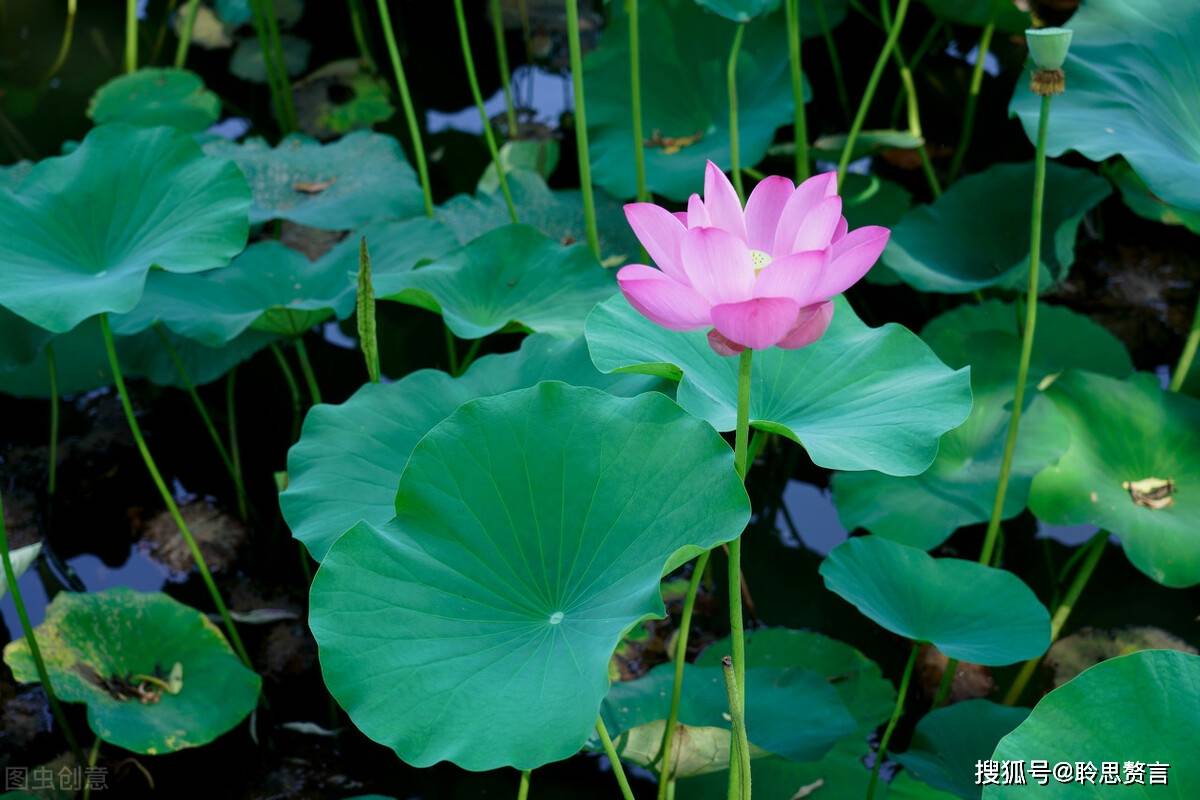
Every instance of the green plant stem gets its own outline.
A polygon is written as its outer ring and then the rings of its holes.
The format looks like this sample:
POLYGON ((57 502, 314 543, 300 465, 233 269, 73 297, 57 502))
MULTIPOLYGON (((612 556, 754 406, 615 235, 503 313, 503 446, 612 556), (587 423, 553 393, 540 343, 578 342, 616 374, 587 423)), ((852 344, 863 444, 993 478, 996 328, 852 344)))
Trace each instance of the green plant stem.
POLYGON ((686 594, 676 638, 675 650, 673 657, 674 671, 671 704, 663 735, 657 797, 661 800, 666 800, 668 789, 673 779, 671 772, 671 764, 674 734, 678 721, 678 715, 681 698, 690 627, 699 586, 709 561, 710 552, 705 552, 696 559, 686 594))
POLYGON ((125 73, 131 73, 137 70, 138 36, 137 4, 136 0, 126 0, 126 18, 124 63, 125 73))
MULTIPOLYGON (((1058 605, 1051 619, 1050 642, 1056 641, 1080 596, 1093 574, 1105 550, 1109 535, 1107 531, 1101 530, 1085 545, 1083 559, 1066 593, 1058 605)), ((1025 661, 1004 699, 1005 704, 1012 705, 1019 701, 1029 681, 1043 658, 1039 657, 1025 661)))
POLYGON ((287 72, 286 63, 280 35, 274 0, 262 0, 265 12, 265 23, 274 57, 285 119, 285 133, 289 133, 297 129, 297 121, 293 98, 291 81, 287 72))
POLYGON ((364 16, 361 0, 349 0, 352 31, 360 54, 360 58, 371 72, 375 71, 376 66, 370 51, 364 20, 364 16))
POLYGON ((520 773, 520 779, 517 797, 517 800, 527 800, 529 792, 531 777, 531 770, 522 770, 520 773))
POLYGON ((294 344, 301 370, 304 379, 313 405, 322 404, 321 394, 318 383, 302 337, 296 337, 294 344))
POLYGON ((248 512, 240 450, 237 428, 236 411, 236 384, 237 366, 235 365, 228 373, 226 381, 226 413, 228 430, 230 459, 235 482, 239 488, 238 495, 239 515, 243 521, 248 520, 248 512))
POLYGON ((77 8, 77 0, 67 0, 67 11, 63 34, 60 43, 59 49, 53 62, 44 75, 41 82, 44 84, 49 82, 58 72, 62 67, 70 51, 73 40, 73 31, 77 8))
MULTIPOLYGON (((940 197, 942 190, 928 154, 928 148, 925 142, 920 117, 919 103, 912 71, 906 60, 898 43, 891 52, 902 84, 903 94, 907 101, 908 119, 908 126, 910 134, 921 141, 918 151, 921 160, 922 170, 934 198, 940 197)), ((890 34, 892 23, 889 5, 890 0, 880 0, 881 16, 884 30, 890 34)))
MULTIPOLYGON (((258 41, 272 103, 272 107, 278 124, 285 134, 288 130, 287 114, 283 99, 284 88, 279 77, 266 21, 265 0, 249 0, 252 19, 258 41)), ((283 82, 286 83, 286 68, 285 66, 283 82)))
POLYGON ((626 776, 619 756, 616 752, 615 748, 602 718, 598 716, 596 723, 596 730, 604 750, 611 763, 624 800, 635 800, 626 776))
POLYGON ((861 131, 880 79, 898 39, 906 16, 910 0, 899 0, 893 23, 890 28, 883 48, 880 52, 869 78, 867 85, 848 134, 838 166, 838 177, 839 187, 843 180, 853 152, 854 145, 861 131))
POLYGON ((445 339, 448 364, 448 371, 453 377, 459 374, 458 360, 456 339, 452 331, 447 326, 443 325, 445 339))
POLYGON ((804 99, 802 61, 802 43, 798 5, 800 0, 785 0, 785 6, 788 37, 790 70, 794 104, 794 113, 793 130, 794 138, 795 179, 798 184, 810 176, 808 149, 806 114, 804 99))
POLYGON ((237 630, 196 541, 185 521, 149 450, 136 417, 120 366, 107 314, 100 314, 99 320, 112 376, 119 395, 126 419, 138 450, 154 483, 171 516, 182 534, 195 562, 196 566, 225 625, 230 642, 238 656, 248 668, 252 668, 251 663, 237 630))
POLYGON ((4 521, 2 500, 0 502, 0 557, 2 557, 4 574, 25 636, 29 644, 30 654, 51 707, 51 711, 69 746, 78 761, 82 761, 82 752, 67 720, 49 677, 27 610, 12 562, 6 526, 4 521))
POLYGON ((473 363, 482 345, 483 337, 472 340, 469 346, 466 353, 459 364, 456 372, 454 373, 456 377, 462 375, 473 363))
POLYGON ((731 716, 732 731, 730 761, 729 788, 728 794, 729 800, 751 800, 751 766, 745 722, 744 693, 736 677, 731 658, 727 656, 722 659, 723 674, 731 716))
POLYGON ((270 343, 270 349, 276 360, 289 391, 292 403, 292 430, 291 443, 295 442, 299 437, 302 414, 302 404, 299 386, 294 373, 287 361, 286 356, 276 343, 270 343))
MULTIPOLYGON (((731 658, 736 690, 739 697, 745 697, 745 650, 742 603, 741 536, 728 543, 728 569, 731 658)), ((753 350, 746 348, 739 355, 738 386, 738 400, 735 431, 734 464, 737 473, 744 482, 748 471, 749 410, 750 406, 753 350)), ((731 772, 733 768, 732 753, 749 753, 749 744, 745 737, 744 719, 738 720, 738 710, 731 707, 731 772)), ((749 774, 744 777, 748 791, 749 774)))
POLYGON ((850 117, 850 106, 849 97, 845 82, 843 70, 838 49, 828 22, 824 5, 824 0, 815 0, 815 7, 822 36, 827 48, 836 89, 841 107, 847 122, 850 117))
POLYGON ((426 215, 432 217, 434 213, 431 186, 421 133, 396 42, 386 0, 376 0, 380 17, 381 25, 398 88, 412 144, 414 158, 421 184, 426 215))
POLYGON ((1184 348, 1172 376, 1169 387, 1171 391, 1176 392, 1180 391, 1184 384, 1190 371, 1193 362, 1200 342, 1200 301, 1198 301, 1196 310, 1193 319, 1190 332, 1186 340, 1184 348))
POLYGON ((1013 405, 1005 442, 996 494, 980 557, 980 563, 989 564, 1000 528, 1007 488, 1017 441, 1020 421, 1035 335, 1037 307, 1046 165, 1046 146, 1051 98, 1048 94, 1042 98, 1037 145, 1033 194, 1029 270, 1024 331, 1022 337, 1022 347, 1017 371, 1013 405))
POLYGON ((53 498, 55 494, 57 485, 57 471, 59 427, 60 401, 58 387, 57 368, 54 349, 52 343, 48 343, 45 348, 50 396, 50 423, 47 488, 49 497, 53 498))
POLYGON ((935 709, 941 707, 948 698, 953 685, 953 681, 957 671, 958 660, 953 658, 948 658, 936 693, 932 703, 931 707, 935 709))
POLYGON ((574 125, 576 137, 581 192, 588 244, 597 261, 601 259, 590 164, 584 84, 577 0, 566 0, 566 11, 574 100, 574 125))
POLYGON ((887 753, 887 749, 896 726, 903 712, 906 697, 919 650, 919 643, 913 642, 910 652, 901 680, 892 714, 885 729, 876 753, 866 795, 866 800, 873 800, 881 768, 887 753))
POLYGON ((976 62, 973 70, 961 129, 957 147, 949 169, 948 178, 951 182, 957 178, 961 170, 964 159, 972 137, 979 95, 980 95, 987 57, 996 26, 995 18, 998 11, 998 2, 992 2, 988 23, 983 30, 978 46, 976 62))
POLYGON ((246 497, 244 487, 239 473, 219 433, 182 360, 160 323, 153 326, 155 332, 168 355, 185 390, 188 394, 212 441, 222 462, 234 485, 240 516, 243 520, 247 519, 246 497))
POLYGON ((738 128, 737 62, 746 26, 739 22, 728 57, 726 72, 727 88, 729 108, 729 126, 731 173, 734 186, 740 199, 745 203, 745 195, 740 166, 740 152, 738 128))
POLYGON ((651 200, 646 181, 645 146, 643 127, 641 96, 640 47, 640 21, 639 0, 624 0, 629 26, 629 59, 631 86, 630 93, 636 186, 636 198, 640 203, 651 200))
POLYGON ((482 123, 484 137, 494 166, 496 170, 500 188, 512 222, 519 223, 517 211, 510 190, 506 175, 500 160, 499 153, 493 130, 485 108, 475 69, 474 62, 463 6, 463 0, 454 0, 455 15, 463 58, 471 93, 482 123))
MULTIPOLYGON (((98 760, 99 753, 101 748, 102 740, 100 737, 96 737, 88 754, 87 765, 89 769, 94 768, 98 760)), ((82 791, 82 800, 89 800, 91 793, 91 787, 92 785, 90 781, 85 781, 82 791)))
POLYGON ((199 0, 189 0, 188 4, 182 12, 183 16, 183 23, 174 60, 174 67, 183 68, 185 64, 192 37, 199 6, 199 0))
POLYGON ((507 138, 511 140, 519 138, 519 127, 511 87, 511 76, 504 30, 500 0, 490 0, 490 14, 497 55, 501 83, 506 106, 507 138))

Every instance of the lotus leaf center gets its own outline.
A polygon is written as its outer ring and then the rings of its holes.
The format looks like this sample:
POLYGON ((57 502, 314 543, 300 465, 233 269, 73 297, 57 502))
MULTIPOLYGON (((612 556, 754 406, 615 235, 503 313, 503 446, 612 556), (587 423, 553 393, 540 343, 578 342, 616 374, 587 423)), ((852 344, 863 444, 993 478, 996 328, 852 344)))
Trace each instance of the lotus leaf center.
POLYGON ((560 611, 556 611, 551 614, 549 618, 549 622, 551 625, 555 625, 560 624, 564 617, 564 613, 560 611))

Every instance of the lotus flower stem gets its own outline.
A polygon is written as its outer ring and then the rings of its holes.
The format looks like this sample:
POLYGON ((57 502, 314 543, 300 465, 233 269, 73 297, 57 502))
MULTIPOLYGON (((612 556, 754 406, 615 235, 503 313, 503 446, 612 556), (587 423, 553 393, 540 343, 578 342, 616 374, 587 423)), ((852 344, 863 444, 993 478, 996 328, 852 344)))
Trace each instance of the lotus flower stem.
POLYGON ((322 403, 320 389, 302 336, 296 338, 294 344, 300 366, 310 397, 312 404, 316 405, 322 403))
POLYGON ((0 557, 2 557, 4 575, 25 636, 41 683, 49 701, 53 715, 76 759, 82 762, 82 752, 55 693, 35 635, 12 562, 3 511, 3 504, 0 500, 0 557))
POLYGON ((364 22, 364 13, 361 0, 350 0, 349 4, 352 32, 360 54, 360 59, 373 74, 376 66, 370 50, 364 22))
MULTIPOLYGON (((1079 597, 1095 570, 1105 550, 1109 536, 1107 531, 1101 530, 1095 534, 1081 550, 1083 560, 1076 573, 1067 591, 1058 605, 1051 619, 1050 642, 1056 642, 1079 597)), ((1006 695, 1003 702, 1007 705, 1012 705, 1019 701, 1029 681, 1042 661, 1042 656, 1025 662, 1006 695)))
POLYGON ((53 62, 44 75, 41 82, 45 84, 56 75, 63 65, 70 51, 73 40, 73 32, 78 0, 67 0, 67 13, 59 49, 53 62))
POLYGON ((785 0, 785 6, 792 90, 795 108, 793 128, 794 138, 795 180, 799 183, 810 176, 808 139, 804 98, 804 86, 801 55, 802 44, 798 4, 800 0, 785 0))
POLYGON ((890 28, 884 45, 877 59, 868 81, 845 143, 838 167, 838 175, 839 187, 843 180, 852 155, 854 146, 861 131, 880 79, 898 39, 906 16, 910 0, 899 0, 894 20, 890 28))
POLYGON ((529 792, 531 777, 531 770, 522 770, 520 774, 520 781, 518 791, 517 800, 527 800, 529 792))
POLYGON ((294 442, 299 438, 301 418, 301 398, 298 384, 293 371, 288 363, 285 355, 276 343, 271 343, 269 347, 276 360, 290 393, 292 404, 292 436, 289 444, 294 442))
POLYGON ((240 476, 221 437, 181 358, 166 333, 161 324, 155 324, 153 328, 165 350, 207 431, 214 446, 234 485, 241 519, 246 520, 246 498, 244 486, 240 476))
POLYGON ((50 425, 48 463, 48 477, 47 486, 48 496, 52 498, 55 494, 57 483, 57 473, 60 401, 59 397, 56 360, 52 343, 48 343, 45 348, 50 396, 50 425))
POLYGON ((866 800, 873 800, 881 768, 886 756, 889 743, 896 726, 903 711, 905 701, 919 650, 919 642, 913 642, 910 651, 897 693, 897 697, 892 714, 881 738, 879 746, 876 752, 866 795, 866 800))
POLYGON ((624 0, 629 26, 629 52, 631 85, 630 96, 636 184, 636 199, 640 202, 650 201, 650 194, 647 188, 645 160, 645 145, 643 129, 641 94, 640 48, 640 23, 639 0, 624 0))
POLYGON ((740 200, 745 203, 745 196, 740 165, 740 150, 738 128, 737 61, 745 31, 745 24, 739 22, 728 57, 726 74, 729 109, 729 124, 731 175, 734 186, 740 200))
MULTIPOLYGON (((97 736, 94 741, 92 746, 89 751, 87 763, 87 767, 91 769, 95 767, 99 754, 102 742, 101 738, 97 736)), ((91 792, 91 781, 85 782, 82 792, 82 800, 89 800, 91 792)))
POLYGON ((1012 412, 1009 423, 995 498, 980 557, 980 563, 989 564, 1000 528, 1007 488, 1014 456, 1035 334, 1038 297, 1038 290, 1046 168, 1046 152, 1051 94, 1042 97, 1037 145, 1032 210, 1029 270, 1024 330, 1018 367, 1012 412))
POLYGON ((189 0, 188 4, 182 12, 183 21, 179 36, 179 40, 174 60, 174 67, 183 68, 185 64, 192 37, 199 6, 199 0, 189 0))
POLYGON ((376 305, 371 276, 371 263, 366 237, 361 237, 360 241, 356 299, 356 326, 361 350, 363 354, 370 382, 379 383, 381 374, 377 335, 376 316, 376 305))
POLYGON ((235 482, 238 487, 238 496, 239 516, 244 521, 248 520, 248 512, 237 429, 236 406, 236 385, 237 365, 229 370, 226 380, 226 413, 228 429, 230 461, 235 482))
POLYGON ((597 260, 601 259, 590 164, 584 84, 577 0, 566 0, 566 13, 575 109, 574 119, 582 200, 588 245, 597 260))
POLYGON ((616 751, 611 738, 602 718, 598 716, 595 727, 605 753, 610 761, 624 800, 634 800, 634 796, 625 773, 619 756, 616 751))
POLYGON ((126 8, 125 46, 124 61, 125 73, 131 73, 137 70, 137 64, 138 44, 137 39, 138 33, 137 4, 136 0, 127 0, 126 8))
POLYGON ((454 0, 456 20, 464 63, 471 92, 481 119, 484 137, 498 178, 499 185, 511 219, 514 224, 519 222, 517 211, 510 190, 505 171, 501 162, 493 130, 485 108, 476 73, 462 0, 454 0))
MULTIPOLYGON (((728 543, 728 567, 731 663, 738 697, 745 697, 745 650, 742 601, 741 540, 740 536, 728 543)), ((748 469, 749 413, 750 409, 752 364, 753 350, 746 347, 739 355, 738 401, 736 419, 734 457, 735 469, 744 482, 748 469)), ((745 732, 744 709, 730 706, 732 722, 731 765, 733 752, 744 753, 748 765, 749 744, 745 732)), ((749 772, 743 778, 745 785, 744 799, 749 800, 749 772)))
POLYGON ((387 0, 376 0, 383 32, 405 115, 408 130, 412 144, 413 154, 422 188, 425 212, 428 217, 434 216, 434 209, 431 186, 421 133, 396 42, 387 4, 387 0))
POLYGON ((820 28, 829 55, 830 63, 839 100, 845 118, 849 122, 850 114, 850 103, 839 53, 829 25, 823 0, 815 0, 815 7, 820 28))
POLYGON ((751 800, 751 763, 745 724, 744 681, 737 678, 732 659, 726 655, 722 660, 723 672, 732 720, 732 731, 728 799, 751 800))
POLYGON ((100 314, 99 320, 111 371, 131 433, 151 477, 170 514, 183 536, 196 564, 197 568, 224 623, 233 649, 248 668, 252 668, 250 660, 227 608, 195 539, 185 521, 150 452, 144 438, 129 396, 119 362, 107 314, 100 314))
POLYGON ((668 789, 672 781, 671 764, 674 734, 678 721, 678 715, 681 698, 690 626, 699 586, 709 561, 710 553, 706 551, 696 559, 686 594, 676 638, 675 651, 673 655, 674 673, 671 703, 663 737, 659 783, 657 796, 659 800, 666 800, 668 789))
POLYGON ((987 25, 983 30, 977 49, 976 59, 969 88, 964 116, 957 147, 949 169, 948 177, 950 181, 954 181, 960 173, 964 159, 972 138, 978 100, 981 90, 986 61, 996 26, 996 16, 999 4, 993 1, 987 25))
POLYGON ((511 86, 511 76, 504 30, 500 0, 490 0, 489 17, 490 15, 497 54, 499 71, 506 108, 507 139, 512 140, 519 138, 519 128, 511 86))
POLYGON ((1169 387, 1171 391, 1176 392, 1180 391, 1185 382, 1190 370, 1200 343, 1200 302, 1199 300, 1193 319, 1190 332, 1179 360, 1174 371, 1169 387))
POLYGON ((948 698, 951 691, 959 662, 953 658, 948 658, 936 693, 931 705, 932 710, 942 706, 948 698))

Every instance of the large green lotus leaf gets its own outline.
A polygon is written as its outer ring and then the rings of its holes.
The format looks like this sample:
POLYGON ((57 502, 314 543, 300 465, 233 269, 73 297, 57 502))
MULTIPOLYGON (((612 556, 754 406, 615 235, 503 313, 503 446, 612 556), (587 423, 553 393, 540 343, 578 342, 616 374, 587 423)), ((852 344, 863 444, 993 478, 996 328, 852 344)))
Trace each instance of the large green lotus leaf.
MULTIPOLYGON (((66 395, 89 391, 110 385, 112 380, 98 320, 90 318, 71 331, 52 339, 59 393, 66 395)), ((275 337, 258 331, 249 331, 220 348, 209 347, 168 331, 166 335, 195 385, 203 385, 221 377, 238 364, 248 359, 273 341, 275 337)), ((143 377, 159 385, 182 388, 183 384, 173 360, 156 332, 148 330, 133 336, 117 336, 115 342, 123 373, 128 378, 143 377)), ((44 347, 31 362, 6 370, 0 369, 0 392, 20 397, 50 398, 49 368, 44 347)))
MULTIPOLYGON (((762 628, 745 633, 746 662, 749 667, 802 668, 820 673, 836 690, 844 705, 857 721, 862 740, 889 716, 895 700, 895 693, 891 683, 884 679, 877 664, 849 645, 814 632, 775 628, 762 628)), ((697 658, 695 664, 702 666, 719 666, 723 656, 729 653, 728 638, 707 647, 697 658)))
MULTIPOLYGON (((89 726, 101 739, 137 753, 158 754, 204 745, 234 727, 255 708, 261 685, 260 677, 242 665, 217 627, 201 613, 161 593, 141 593, 122 587, 94 593, 60 592, 47 607, 45 621, 35 629, 40 649, 57 696, 64 701, 86 703, 89 726), (176 664, 182 665, 182 689, 173 694, 163 689, 155 700, 145 701, 122 691, 111 691, 113 681, 146 685, 138 676, 167 676, 176 664)), ((19 682, 36 682, 39 677, 24 637, 5 646, 3 659, 19 682)))
POLYGON ((566 340, 546 335, 526 336, 518 352, 480 357, 459 379, 437 370, 420 370, 392 384, 366 384, 342 405, 317 405, 305 417, 301 438, 288 453, 289 485, 280 498, 282 512, 294 536, 304 543, 314 558, 320 562, 339 535, 360 520, 379 527, 395 515, 394 499, 402 470, 416 444, 428 431, 467 401, 531 386, 543 380, 557 380, 577 385, 597 387, 619 395, 633 395, 650 389, 655 381, 644 376, 605 376, 593 368, 582 339, 566 340))
POLYGON ((148 67, 113 79, 101 86, 92 97, 88 109, 88 115, 97 125, 118 122, 147 127, 164 125, 191 132, 203 131, 216 122, 220 114, 220 101, 217 95, 207 90, 202 80, 194 73, 185 69, 148 67))
MULTIPOLYGON (((957 528, 990 519, 1012 405, 1020 346, 1017 306, 997 301, 961 306, 929 322, 922 336, 938 356, 952 366, 971 365, 973 408, 965 424, 943 436, 937 457, 927 472, 911 477, 894 477, 875 472, 837 473, 832 483, 840 519, 847 529, 863 528, 899 542, 926 549, 942 544, 957 528)), ((1071 367, 1084 367, 1123 378, 1133 370, 1122 343, 1097 324, 1065 308, 1041 304, 1025 403, 1002 518, 1013 518, 1026 507, 1032 476, 1063 454, 1069 444, 1069 432, 1053 403, 1036 389, 1044 377, 1071 367)))
POLYGON ((835 548, 819 567, 827 588, 857 607, 859 611, 887 630, 917 642, 930 642, 949 657, 989 666, 1000 666, 1042 655, 1050 644, 1048 612, 1029 588, 1013 573, 964 560, 951 558, 934 558, 925 552, 878 536, 854 537, 835 548))
POLYGON ((1149 785, 1151 771, 1142 774, 1147 785, 1110 785, 1052 781, 1052 790, 1031 779, 1025 786, 986 786, 983 793, 984 800, 1001 800, 1052 796, 1069 800, 1123 797, 1189 800, 1200 796, 1200 772, 1195 767, 1195 754, 1200 751, 1200 667, 1200 656, 1166 650, 1151 650, 1126 655, 1103 662, 1046 695, 1020 726, 1001 740, 991 758, 997 760, 1045 759, 1051 766, 1061 761, 1091 763, 1099 773, 1103 762, 1120 762, 1123 777, 1127 774, 1125 762, 1169 764, 1166 785, 1149 785))
POLYGON ((918 722, 908 751, 894 756, 905 768, 926 784, 957 796, 963 800, 979 800, 982 787, 974 781, 976 761, 989 760, 999 741, 1025 720, 1029 713, 1027 708, 1006 706, 976 698, 931 711, 918 722))
POLYGON ((437 425, 416 445, 399 481, 395 518, 381 529, 362 522, 338 538, 326 555, 312 586, 310 624, 317 640, 326 685, 360 730, 417 767, 448 760, 468 769, 531 768, 572 755, 587 741, 609 684, 607 663, 624 633, 641 620, 664 616, 660 576, 707 549, 738 536, 749 518, 749 501, 733 467, 730 448, 714 430, 656 391, 622 399, 597 389, 544 381, 533 387, 468 402, 437 425))
MULTIPOLYGON (((800 762, 821 759, 838 740, 854 732, 857 724, 833 687, 822 674, 805 668, 747 667, 745 709, 749 740, 759 756, 773 754, 800 762)), ((687 730, 679 731, 681 776, 728 768, 729 704, 722 666, 686 664, 678 720, 687 730), (717 746, 704 748, 711 757, 706 764, 692 757, 692 740, 717 746)), ((609 731, 617 740, 619 755, 645 767, 656 762, 671 704, 674 664, 664 662, 637 680, 613 684, 600 710, 609 731)))
MULTIPOLYGON (((176 333, 217 348, 251 329, 279 335, 299 336, 331 316, 346 318, 354 309, 360 240, 352 235, 315 261, 277 241, 268 239, 251 245, 226 268, 188 275, 154 272, 148 278, 143 302, 130 314, 114 319, 114 330, 123 334, 138 333, 158 321, 176 333)), ((387 235, 391 226, 375 225, 367 229, 386 237, 388 245, 394 238, 387 235)))
MULTIPOLYGON (((826 335, 812 346, 796 350, 771 349, 754 354, 750 418, 756 428, 788 437, 802 444, 817 465, 833 469, 854 470, 872 469, 901 476, 924 472, 936 455, 938 437, 964 422, 971 404, 968 369, 954 371, 944 364, 911 332, 895 323, 872 329, 864 325, 842 297, 826 335)), ((677 400, 690 412, 710 422, 718 431, 735 428, 738 359, 722 357, 713 352, 703 331, 682 333, 666 330, 643 318, 621 295, 600 304, 587 319, 586 334, 594 363, 602 372, 640 371, 680 380, 677 400)))
MULTIPOLYGON (((706 159, 728 169, 730 162, 728 99, 725 87, 726 65, 736 26, 696 5, 695 0, 666 0, 641 4, 641 81, 647 186, 651 192, 681 201, 702 187, 706 159)), ((595 182, 615 197, 628 198, 636 194, 635 162, 629 99, 628 19, 619 3, 613 5, 599 46, 584 59, 591 158, 595 182)), ((764 157, 778 127, 791 121, 794 105, 789 73, 786 34, 781 11, 748 23, 738 63, 738 97, 741 164, 753 165, 764 157)))
MULTIPOLYGON (((19 579, 36 560, 42 549, 42 542, 38 542, 29 545, 11 550, 10 557, 15 577, 19 579)), ((6 574, 0 569, 0 599, 8 592, 9 587, 6 574)))
POLYGON ((11 164, 0 166, 0 188, 7 188, 11 189, 19 185, 34 167, 34 162, 27 160, 21 160, 11 164))
MULTIPOLYGON (((998 164, 956 182, 932 204, 915 207, 894 230, 882 259, 902 280, 923 291, 954 293, 970 292, 988 287, 1019 288, 1025 285, 1029 260, 1029 234, 1033 180, 1033 162, 1021 164, 998 164)), ((1048 286, 1065 278, 1074 259, 1077 230, 1084 215, 1112 193, 1108 181, 1089 171, 1050 162, 1047 167, 1041 270, 1042 286, 1048 286)))
POLYGON ((1033 480, 1029 502, 1032 512, 1047 523, 1064 525, 1091 524, 1104 528, 1119 536, 1127 556, 1136 567, 1162 585, 1185 588, 1200 582, 1200 492, 1200 400, 1162 390, 1154 376, 1140 373, 1126 381, 1080 371, 1070 371, 1058 378, 1046 391, 1066 418, 1071 437, 1070 447, 1057 464, 1046 467, 1033 480), (1165 495, 1157 501, 1140 494, 1139 490, 1153 494, 1155 487, 1137 483, 1149 479, 1172 482, 1158 489, 1165 495))
POLYGON ((376 295, 417 305, 441 314, 448 328, 461 339, 477 339, 512 325, 532 331, 572 337, 582 334, 585 318, 595 305, 615 293, 614 275, 600 267, 583 243, 565 247, 526 225, 508 225, 490 232, 419 269, 397 273, 376 281, 376 295))
POLYGON ((1128 163, 1122 160, 1116 161, 1102 166, 1101 171, 1117 186, 1127 207, 1135 213, 1147 219, 1169 225, 1183 225, 1194 233, 1200 234, 1200 208, 1190 210, 1170 205, 1154 194, 1128 163))
MULTIPOLYGON (((1200 210, 1200 120, 1195 111, 1200 102, 1200 55, 1194 45, 1200 37, 1200 6, 1175 0, 1144 0, 1135 4, 1117 0, 1088 0, 1069 21, 1075 37, 1064 67, 1069 90, 1053 100, 1047 149, 1052 157, 1073 150, 1096 162, 1120 153, 1155 194, 1169 204, 1191 210, 1200 210)), ((1018 116, 1031 138, 1037 134, 1040 101, 1021 80, 1010 106, 1010 112, 1018 116)))
POLYGON ((990 21, 994 21, 997 29, 1005 33, 1015 34, 1021 33, 1032 25, 1031 15, 1026 11, 1020 10, 1012 0, 922 0, 935 16, 953 23, 981 27, 987 25, 990 21))
POLYGON ((777 10, 780 6, 780 0, 694 0, 698 5, 730 20, 736 22, 746 22, 758 16, 777 10))
POLYGON ((423 213, 422 193, 414 171, 408 163, 398 142, 390 136, 366 131, 358 131, 330 144, 322 144, 298 134, 288 136, 274 148, 258 137, 239 144, 218 140, 207 143, 204 148, 210 154, 234 160, 245 174, 253 193, 254 201, 250 211, 251 221, 256 223, 274 219, 283 219, 321 229, 353 229, 377 219, 414 217, 423 213))
POLYGON ((6 371, 27 363, 35 359, 46 342, 52 337, 51 333, 33 324, 0 306, 0 372, 6 371))
MULTIPOLYGON (((551 190, 540 176, 527 170, 506 175, 520 222, 533 226, 549 237, 565 245, 586 240, 586 228, 580 192, 576 190, 551 190)), ((462 245, 492 230, 508 224, 511 220, 503 197, 495 193, 481 192, 474 195, 456 195, 438 207, 435 215, 455 233, 462 245)), ((624 216, 621 204, 600 189, 595 194, 595 207, 600 248, 604 263, 626 263, 640 254, 640 246, 624 216)))
POLYGON ((117 124, 95 127, 72 154, 40 161, 15 190, 0 190, 0 262, 5 266, 0 282, 0 304, 56 334, 66 332, 86 318, 103 312, 129 312, 140 300, 146 275, 152 267, 174 272, 194 272, 223 266, 244 246, 248 232, 246 213, 251 198, 244 178, 232 163, 206 157, 188 134, 172 128, 138 128, 117 124))

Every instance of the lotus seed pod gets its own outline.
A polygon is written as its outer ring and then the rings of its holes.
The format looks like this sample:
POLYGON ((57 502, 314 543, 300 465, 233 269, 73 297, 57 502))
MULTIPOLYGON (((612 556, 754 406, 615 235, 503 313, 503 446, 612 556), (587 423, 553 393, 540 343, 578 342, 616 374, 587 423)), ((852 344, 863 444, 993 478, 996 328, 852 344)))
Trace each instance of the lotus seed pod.
POLYGON ((1039 70, 1061 70, 1065 62, 1073 34, 1070 29, 1055 27, 1026 30, 1026 37, 1031 57, 1039 70))

